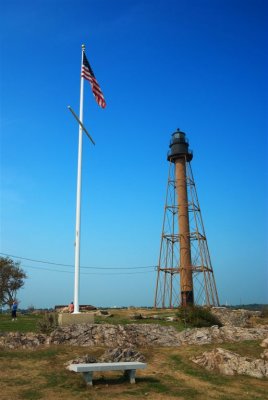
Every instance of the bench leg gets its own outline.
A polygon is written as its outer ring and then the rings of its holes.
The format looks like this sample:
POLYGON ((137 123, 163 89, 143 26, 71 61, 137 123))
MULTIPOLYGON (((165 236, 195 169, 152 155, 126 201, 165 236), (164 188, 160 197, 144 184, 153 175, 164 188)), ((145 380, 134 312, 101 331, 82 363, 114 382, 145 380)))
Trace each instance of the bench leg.
POLYGON ((132 370, 126 370, 126 372, 130 380, 131 385, 132 384, 135 384, 135 378, 136 370, 134 369, 132 370))
POLYGON ((93 384, 93 372, 83 372, 83 376, 87 384, 88 385, 92 386, 93 384))

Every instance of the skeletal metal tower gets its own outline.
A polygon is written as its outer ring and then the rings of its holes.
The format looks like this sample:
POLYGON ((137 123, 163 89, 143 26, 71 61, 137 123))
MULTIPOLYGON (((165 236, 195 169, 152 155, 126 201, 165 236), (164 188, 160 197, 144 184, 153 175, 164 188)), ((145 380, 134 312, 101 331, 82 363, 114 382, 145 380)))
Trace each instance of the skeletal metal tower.
POLYGON ((219 301, 210 256, 194 180, 190 163, 193 157, 185 133, 178 129, 172 136, 167 158, 170 163, 164 217, 161 240, 159 260, 157 271, 157 279, 154 306, 158 308, 169 308, 194 304, 198 305, 219 306, 219 301))

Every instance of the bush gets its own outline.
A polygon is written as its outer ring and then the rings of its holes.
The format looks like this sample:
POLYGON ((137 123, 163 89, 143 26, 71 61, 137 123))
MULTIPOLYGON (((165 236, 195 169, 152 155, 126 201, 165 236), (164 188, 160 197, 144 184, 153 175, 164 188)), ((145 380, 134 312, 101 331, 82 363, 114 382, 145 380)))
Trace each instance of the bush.
POLYGON ((263 306, 265 307, 262 307, 261 312, 261 317, 264 318, 268 318, 268 307, 267 306, 263 306))
POLYGON ((222 325, 218 318, 213 314, 211 312, 208 308, 206 308, 198 306, 188 306, 184 307, 180 307, 176 315, 178 316, 185 325, 187 327, 209 327, 215 325, 222 326, 222 325))
POLYGON ((51 332, 57 328, 58 324, 58 314, 56 313, 46 313, 41 320, 37 322, 38 331, 46 334, 51 332))

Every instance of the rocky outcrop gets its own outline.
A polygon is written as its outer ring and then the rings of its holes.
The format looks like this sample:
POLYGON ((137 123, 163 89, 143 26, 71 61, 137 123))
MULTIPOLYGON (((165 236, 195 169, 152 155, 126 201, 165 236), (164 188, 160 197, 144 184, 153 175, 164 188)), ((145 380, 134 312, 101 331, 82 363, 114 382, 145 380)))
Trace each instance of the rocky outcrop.
POLYGON ((89 346, 122 347, 126 347, 131 345, 136 346, 173 346, 180 345, 179 334, 175 328, 171 327, 165 327, 155 324, 131 324, 127 325, 93 324, 84 324, 70 327, 66 326, 56 329, 50 336, 50 342, 54 344, 59 344, 63 343, 72 345, 89 346))
POLYGON ((14 349, 18 348, 27 349, 33 348, 38 346, 43 345, 49 342, 47 335, 43 334, 27 333, 11 332, 9 333, 1 333, 0 336, 0 348, 5 348, 14 349))
POLYGON ((99 362, 130 362, 132 361, 145 362, 145 358, 143 354, 142 354, 138 351, 132 346, 125 348, 118 347, 114 349, 107 349, 104 353, 99 359, 99 362))
POLYGON ((251 318, 256 317, 260 317, 261 315, 261 311, 253 311, 242 309, 232 309, 224 307, 214 307, 209 311, 217 317, 222 324, 223 325, 229 326, 246 327, 250 325, 250 322, 251 318))
POLYGON ((212 351, 208 352, 204 352, 201 356, 196 357, 192 359, 193 362, 209 370, 213 370, 226 375, 233 375, 237 374, 242 375, 248 375, 252 377, 259 378, 268 378, 268 361, 261 359, 252 359, 247 357, 243 357, 236 353, 221 348, 217 348, 212 351))
POLYGON ((121 347, 125 347, 130 345, 137 346, 160 346, 165 347, 192 344, 199 345, 211 343, 220 343, 228 341, 233 342, 237 341, 262 339, 268 335, 268 327, 249 328, 225 327, 220 328, 217 326, 206 328, 202 328, 188 329, 179 333, 174 327, 165 327, 155 324, 144 324, 116 325, 92 325, 78 325, 74 327, 65 327, 59 328, 53 332, 50 337, 50 342, 56 344, 66 343, 71 345, 90 346, 121 347))
POLYGON ((180 332, 180 339, 183 344, 189 344, 200 345, 214 343, 233 342, 237 342, 247 340, 258 340, 262 339, 266 337, 268 333, 268 326, 264 326, 253 328, 244 328, 229 326, 224 326, 219 328, 218 326, 214 326, 207 328, 201 328, 187 329, 184 331, 180 332))
POLYGON ((260 346, 264 348, 264 350, 261 354, 261 358, 268 361, 268 337, 264 339, 260 345, 260 346))
POLYGON ((268 348, 268 337, 264 339, 260 345, 260 346, 264 348, 268 348))
POLYGON ((268 361, 268 349, 266 349, 262 352, 261 357, 261 358, 268 361))
POLYGON ((85 356, 81 356, 74 359, 70 360, 64 364, 68 366, 67 367, 72 364, 89 363, 97 363, 98 361, 95 357, 88 354, 83 355, 85 356))
POLYGON ((268 337, 268 326, 261 326, 254 328, 244 328, 228 326, 221 327, 215 326, 207 328, 201 328, 189 329, 179 332, 173 327, 169 326, 161 326, 157 324, 136 324, 122 325, 100 324, 82 324, 80 325, 75 325, 59 327, 49 335, 28 333, 29 334, 15 333, 2 334, 0 337, 0 347, 11 348, 29 348, 38 346, 44 344, 53 344, 58 345, 62 344, 78 346, 97 346, 110 348, 119 347, 125 348, 130 346, 139 347, 151 347, 155 346, 164 347, 177 347, 183 345, 200 345, 212 343, 235 342, 246 340, 259 340, 268 337))

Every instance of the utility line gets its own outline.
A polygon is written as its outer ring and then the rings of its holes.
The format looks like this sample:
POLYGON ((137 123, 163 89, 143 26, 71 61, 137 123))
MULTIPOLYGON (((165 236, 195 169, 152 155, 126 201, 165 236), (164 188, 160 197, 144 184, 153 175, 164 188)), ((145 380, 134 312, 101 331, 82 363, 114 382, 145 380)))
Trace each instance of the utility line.
MULTIPOLYGON (((58 266, 69 267, 74 267, 74 265, 70 264, 56 263, 56 262, 40 260, 23 257, 9 254, 0 252, 0 254, 5 256, 23 260, 40 263, 58 266)), ((156 266, 135 267, 94 267, 80 266, 80 268, 86 269, 105 270, 132 270, 141 269, 156 268, 156 266)))
MULTIPOLYGON (((109 275, 127 275, 132 274, 130 275, 138 274, 142 274, 151 273, 155 271, 145 271, 143 272, 114 272, 116 273, 109 272, 101 273, 95 272, 89 273, 91 272, 81 272, 81 274, 86 275, 100 275, 104 276, 109 275)), ((52 269, 44 267, 37 267, 24 265, 20 265, 24 268, 29 268, 41 271, 44 270, 52 272, 69 273, 73 274, 73 271, 60 270, 56 269, 52 269)))

